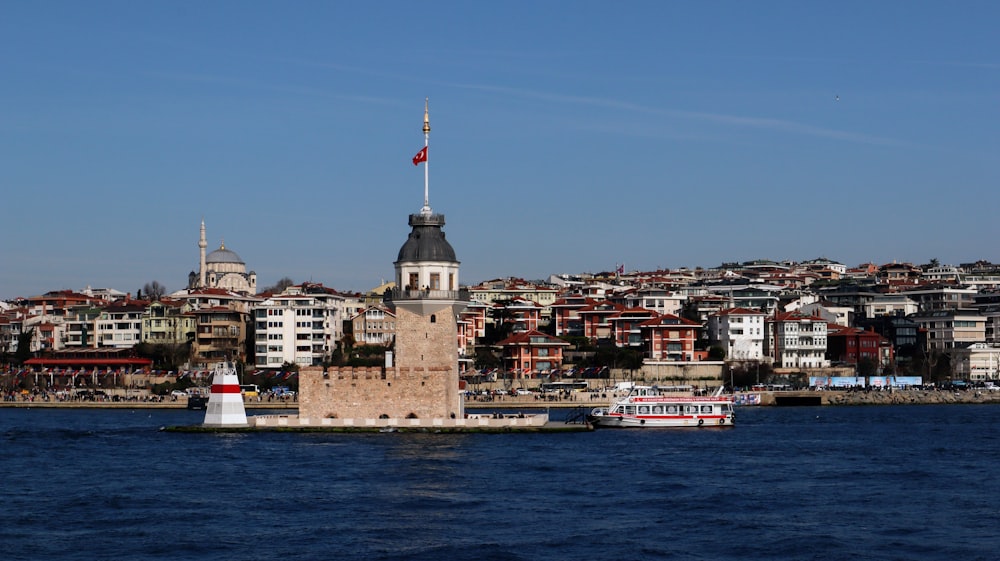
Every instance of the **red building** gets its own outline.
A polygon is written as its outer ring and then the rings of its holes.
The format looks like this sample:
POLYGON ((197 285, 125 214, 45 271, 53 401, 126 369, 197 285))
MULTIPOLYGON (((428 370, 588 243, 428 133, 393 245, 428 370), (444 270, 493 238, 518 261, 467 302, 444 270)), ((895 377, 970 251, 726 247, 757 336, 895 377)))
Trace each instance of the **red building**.
POLYGON ((646 322, 659 316, 656 312, 643 308, 629 308, 612 315, 608 319, 615 345, 620 348, 633 348, 641 350, 645 344, 642 332, 642 325, 646 322))
POLYGON ((890 341, 872 329, 866 330, 834 324, 828 324, 827 345, 827 359, 831 361, 857 365, 861 359, 869 359, 880 365, 891 363, 894 358, 894 351, 890 341))
POLYGON ((550 307, 555 325, 555 335, 560 336, 583 336, 584 331, 583 322, 579 314, 580 310, 599 304, 597 300, 583 295, 567 295, 553 303, 550 307))
POLYGON ((611 339, 613 334, 610 319, 613 316, 624 310, 624 306, 607 302, 595 302, 595 303, 580 309, 578 313, 583 330, 583 336, 589 338, 592 342, 596 342, 602 339, 611 339))
POLYGON ((561 369, 563 359, 563 349, 571 345, 563 340, 538 331, 529 331, 521 333, 517 333, 498 343, 501 350, 502 362, 504 369, 517 373, 517 377, 531 377, 537 374, 543 374, 549 371, 561 369))
POLYGON ((504 324, 511 324, 511 331, 515 333, 538 330, 542 310, 540 305, 533 301, 522 298, 515 298, 508 301, 494 302, 494 306, 503 308, 504 324))
POLYGON ((696 361, 695 343, 698 339, 699 331, 703 327, 699 323, 669 314, 665 314, 659 317, 648 320, 641 324, 646 355, 650 359, 656 361, 696 361))

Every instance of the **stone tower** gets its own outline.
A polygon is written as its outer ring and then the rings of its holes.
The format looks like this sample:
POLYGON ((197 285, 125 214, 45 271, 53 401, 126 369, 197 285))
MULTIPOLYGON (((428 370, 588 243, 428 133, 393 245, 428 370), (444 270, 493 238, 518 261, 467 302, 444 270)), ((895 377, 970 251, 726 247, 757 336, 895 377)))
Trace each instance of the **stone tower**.
POLYGON ((409 215, 410 234, 402 246, 394 263, 396 286, 386 297, 387 303, 395 309, 395 344, 392 364, 384 368, 333 368, 325 370, 309 367, 300 370, 300 418, 319 419, 364 420, 387 419, 418 423, 464 418, 463 400, 459 390, 458 342, 457 316, 466 306, 469 294, 459 290, 459 262, 443 231, 444 216, 433 212, 428 201, 427 178, 427 140, 430 129, 427 105, 425 104, 424 126, 425 146, 413 160, 414 165, 425 164, 424 204, 418 213, 409 215))
POLYGON ((434 367, 435 371, 447 372, 447 379, 442 381, 448 415, 461 413, 462 400, 459 391, 457 339, 457 316, 465 307, 468 301, 459 293, 459 262, 442 229, 445 223, 444 215, 434 213, 430 206, 427 181, 429 161, 427 149, 430 129, 428 105, 425 100, 424 124, 425 147, 414 159, 415 164, 423 163, 425 167, 424 203, 419 213, 409 215, 410 235, 402 246, 394 263, 396 287, 391 293, 391 302, 396 311, 395 367, 402 369, 434 367))
POLYGON ((395 367, 402 370, 432 368, 442 379, 433 381, 434 385, 439 385, 447 416, 460 415, 462 401, 459 390, 457 339, 457 316, 466 306, 467 300, 458 290, 458 263, 453 249, 446 239, 442 227, 445 222, 444 215, 423 212, 409 216, 409 224, 412 229, 395 262, 396 286, 391 293, 391 302, 396 310, 395 367))

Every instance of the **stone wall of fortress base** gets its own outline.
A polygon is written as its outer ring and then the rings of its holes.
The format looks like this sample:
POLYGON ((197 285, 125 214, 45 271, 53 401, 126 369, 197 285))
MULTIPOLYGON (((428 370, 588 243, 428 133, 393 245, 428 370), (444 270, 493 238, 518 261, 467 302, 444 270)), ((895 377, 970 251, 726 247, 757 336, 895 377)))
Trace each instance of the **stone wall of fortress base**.
POLYGON ((458 391, 458 374, 454 368, 438 367, 406 368, 402 367, 388 368, 374 367, 352 368, 331 368, 325 371, 320 367, 303 367, 299 374, 299 416, 316 420, 325 418, 354 419, 377 419, 384 416, 391 418, 444 419, 461 418, 463 414, 461 397, 458 391))

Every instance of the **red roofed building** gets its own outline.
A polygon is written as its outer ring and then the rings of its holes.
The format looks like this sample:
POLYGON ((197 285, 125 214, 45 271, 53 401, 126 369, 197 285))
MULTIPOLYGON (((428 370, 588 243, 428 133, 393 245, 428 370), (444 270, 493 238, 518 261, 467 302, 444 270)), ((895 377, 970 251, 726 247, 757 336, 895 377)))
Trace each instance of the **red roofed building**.
POLYGON ((68 290, 52 291, 40 296, 36 296, 24 299, 23 305, 29 316, 50 315, 61 316, 66 315, 69 309, 80 306, 108 304, 105 300, 98 297, 85 295, 68 290))
POLYGON ((607 302, 598 302, 580 309, 578 312, 583 329, 583 335, 592 341, 596 342, 602 339, 612 339, 612 327, 609 320, 613 316, 624 310, 623 306, 607 302))
POLYGON ((488 305, 480 302, 470 302, 468 306, 459 313, 457 324, 458 334, 459 361, 467 366, 471 367, 472 359, 467 357, 474 357, 476 341, 485 337, 488 305))
POLYGON ((530 331, 515 334, 497 344, 501 348, 502 364, 505 369, 518 373, 520 377, 530 377, 535 374, 544 374, 551 370, 557 370, 561 368, 564 348, 571 345, 567 342, 557 338, 538 331, 530 331))
POLYGON ((832 361, 857 365, 861 359, 870 359, 880 366, 890 364, 894 357, 893 347, 889 340, 872 329, 867 330, 830 323, 828 327, 827 344, 827 358, 832 361))
POLYGON ((646 321, 641 324, 646 356, 653 361, 694 361, 696 356, 695 345, 702 327, 699 323, 670 314, 666 314, 646 321))
POLYGON ((567 295, 554 302, 551 307, 556 336, 582 336, 584 332, 583 322, 579 314, 580 310, 598 304, 598 300, 582 295, 567 295))
POLYGON ((645 345, 642 326, 646 321, 659 317, 658 313, 642 308, 631 308, 622 310, 608 318, 615 345, 620 348, 633 348, 641 350, 645 345))
POLYGON ((505 319, 504 323, 508 323, 512 325, 512 332, 516 333, 521 332, 533 331, 538 329, 541 316, 542 309, 536 302, 522 298, 515 298, 508 301, 499 301, 492 303, 496 307, 501 307, 505 310, 502 315, 505 319))

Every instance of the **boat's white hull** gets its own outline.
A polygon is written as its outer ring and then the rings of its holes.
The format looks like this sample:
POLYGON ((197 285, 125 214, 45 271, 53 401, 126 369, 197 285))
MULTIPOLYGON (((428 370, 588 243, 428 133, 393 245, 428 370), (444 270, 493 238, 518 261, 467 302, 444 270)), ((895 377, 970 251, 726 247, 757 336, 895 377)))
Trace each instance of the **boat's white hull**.
POLYGON ((626 397, 614 400, 608 407, 600 407, 592 409, 587 417, 588 422, 595 427, 626 428, 672 427, 681 428, 720 427, 732 427, 735 421, 731 397, 720 396, 721 390, 714 395, 708 396, 679 395, 670 388, 661 388, 657 386, 634 386, 626 397))
POLYGON ((735 420, 734 415, 678 416, 639 415, 634 416, 601 414, 588 414, 588 420, 594 427, 607 428, 639 428, 672 427, 704 428, 709 427, 733 427, 735 420))

